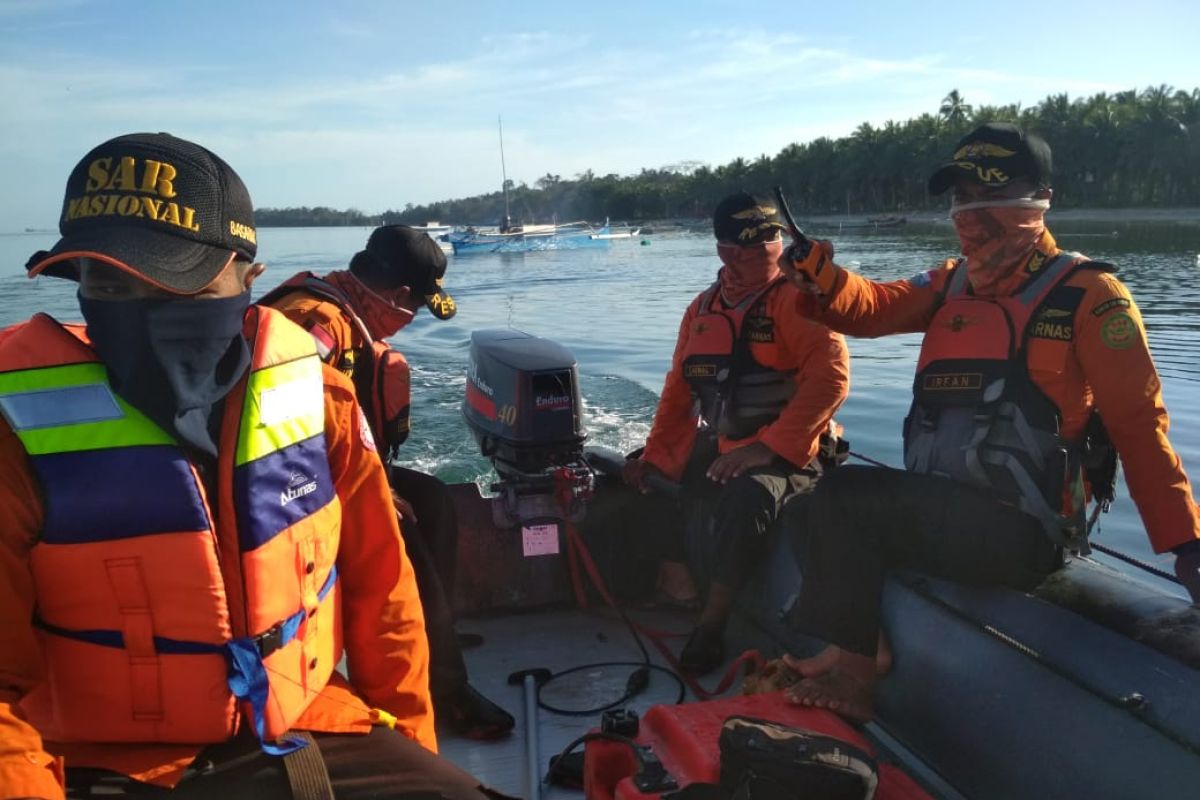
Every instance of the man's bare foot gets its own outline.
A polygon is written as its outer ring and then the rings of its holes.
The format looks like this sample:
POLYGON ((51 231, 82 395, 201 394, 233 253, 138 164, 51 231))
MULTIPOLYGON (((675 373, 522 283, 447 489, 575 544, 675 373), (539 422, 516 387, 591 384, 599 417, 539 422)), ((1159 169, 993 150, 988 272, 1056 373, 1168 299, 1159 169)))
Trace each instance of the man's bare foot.
MULTIPOLYGON (((815 678, 827 673, 836 668, 843 650, 835 645, 829 645, 816 655, 805 659, 800 659, 788 654, 782 655, 785 665, 806 678, 815 678)), ((881 630, 879 636, 877 652, 875 658, 875 670, 877 675, 882 677, 890 672, 893 662, 893 653, 886 637, 881 630)))
POLYGON ((857 722, 869 722, 873 717, 873 684, 869 686, 854 675, 837 668, 814 678, 806 678, 785 693, 789 702, 813 708, 826 709, 857 722))
POLYGON ((697 589, 686 564, 670 561, 663 561, 659 563, 656 585, 656 593, 679 605, 699 606, 699 593, 697 589))

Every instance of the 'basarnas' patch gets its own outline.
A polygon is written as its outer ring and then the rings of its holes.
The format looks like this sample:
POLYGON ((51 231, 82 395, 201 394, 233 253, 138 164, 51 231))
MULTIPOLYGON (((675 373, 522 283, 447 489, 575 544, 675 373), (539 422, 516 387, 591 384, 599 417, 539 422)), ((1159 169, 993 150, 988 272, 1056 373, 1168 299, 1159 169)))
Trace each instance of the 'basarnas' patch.
POLYGON ((771 343, 775 342, 774 327, 774 321, 771 317, 763 316, 746 317, 745 324, 745 336, 748 341, 758 343, 771 343))
POLYGON ((1138 338, 1138 328, 1131 316, 1124 312, 1120 312, 1109 318, 1101 328, 1101 337, 1104 344, 1111 349, 1122 350, 1132 347, 1138 338))
POLYGON ((1105 301, 1094 307, 1091 312, 1094 316, 1099 317, 1111 310, 1116 309, 1126 309, 1130 307, 1131 303, 1129 299, 1121 297, 1116 297, 1105 301))

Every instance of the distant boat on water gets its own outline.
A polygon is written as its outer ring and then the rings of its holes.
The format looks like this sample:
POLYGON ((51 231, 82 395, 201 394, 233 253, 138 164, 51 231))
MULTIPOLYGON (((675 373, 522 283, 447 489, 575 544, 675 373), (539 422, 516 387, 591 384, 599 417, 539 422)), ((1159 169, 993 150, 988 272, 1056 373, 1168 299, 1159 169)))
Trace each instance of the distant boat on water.
MULTIPOLYGON (((641 228, 632 228, 622 231, 599 233, 599 232, 591 234, 591 239, 602 240, 612 240, 631 239, 637 236, 641 232, 641 228)), ((605 229, 609 228, 606 222, 605 229)))
POLYGON ((907 217, 892 215, 879 216, 855 219, 833 220, 816 220, 811 223, 811 227, 822 228, 835 228, 839 231, 848 230, 869 230, 889 228, 900 226, 907 224, 907 217))
POLYGON ((529 252, 549 250, 562 250, 606 247, 613 238, 630 238, 632 234, 626 233, 613 234, 608 225, 597 228, 584 221, 564 224, 505 225, 493 230, 479 230, 471 228, 449 234, 449 242, 456 255, 489 252, 529 252))
POLYGON ((504 202, 504 219, 497 228, 489 230, 470 228, 448 234, 448 240, 455 254, 510 252, 528 252, 550 250, 580 249, 607 246, 612 238, 629 238, 629 234, 614 236, 607 224, 597 229, 586 222, 577 222, 562 224, 512 224, 503 141, 502 119, 498 118, 498 127, 502 175, 502 191, 504 202))
POLYGON ((444 252, 449 253, 453 252, 453 248, 449 240, 449 237, 453 230, 453 226, 449 225, 443 225, 436 221, 429 221, 421 225, 410 225, 415 230, 423 231, 435 241, 444 252))

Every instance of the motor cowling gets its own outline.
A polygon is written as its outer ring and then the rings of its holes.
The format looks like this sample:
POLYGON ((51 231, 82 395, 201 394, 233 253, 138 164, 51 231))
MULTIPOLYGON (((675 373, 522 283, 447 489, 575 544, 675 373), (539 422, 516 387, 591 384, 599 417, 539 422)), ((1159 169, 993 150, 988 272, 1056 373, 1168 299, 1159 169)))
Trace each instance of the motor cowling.
POLYGON ((476 331, 472 333, 462 414, 484 456, 490 459, 500 479, 492 488, 497 494, 492 516, 500 528, 535 520, 559 517, 577 520, 583 515, 585 498, 592 491, 593 473, 582 455, 587 433, 584 426, 576 360, 569 350, 558 344, 514 329, 476 331))

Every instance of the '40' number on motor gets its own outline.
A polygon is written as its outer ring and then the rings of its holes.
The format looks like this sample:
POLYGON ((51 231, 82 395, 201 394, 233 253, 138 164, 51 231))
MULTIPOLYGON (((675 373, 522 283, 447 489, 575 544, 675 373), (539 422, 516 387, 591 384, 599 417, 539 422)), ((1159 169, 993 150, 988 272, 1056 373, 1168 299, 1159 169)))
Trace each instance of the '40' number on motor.
POLYGON ((498 411, 497 417, 500 422, 510 427, 515 424, 517 416, 517 410, 515 405, 503 405, 498 411))

